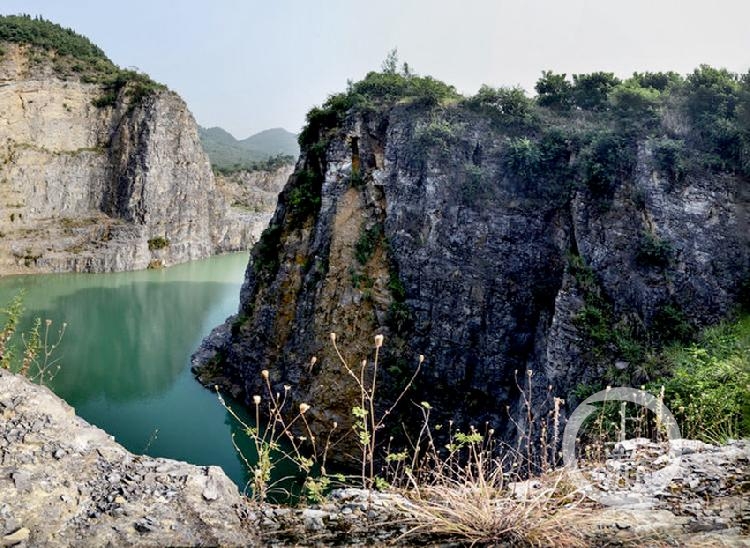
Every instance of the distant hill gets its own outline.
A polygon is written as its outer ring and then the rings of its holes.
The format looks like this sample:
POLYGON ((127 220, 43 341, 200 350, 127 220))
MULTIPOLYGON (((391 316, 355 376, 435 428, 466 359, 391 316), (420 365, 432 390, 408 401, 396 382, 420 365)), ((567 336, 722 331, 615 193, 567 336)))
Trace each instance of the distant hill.
POLYGON ((294 162, 299 153, 299 147, 297 141, 297 135, 280 128, 269 129, 258 133, 239 141, 230 133, 219 127, 204 128, 199 126, 199 135, 203 146, 215 170, 222 171, 254 170, 263 167, 272 167, 286 163, 294 162))

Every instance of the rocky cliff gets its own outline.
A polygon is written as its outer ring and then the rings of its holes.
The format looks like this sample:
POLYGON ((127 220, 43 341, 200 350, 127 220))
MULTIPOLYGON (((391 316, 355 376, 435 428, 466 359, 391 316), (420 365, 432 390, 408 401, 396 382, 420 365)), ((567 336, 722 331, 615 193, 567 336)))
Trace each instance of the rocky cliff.
POLYGON ((507 411, 518 408, 526 381, 529 377, 542 400, 548 392, 568 399, 588 387, 612 383, 638 385, 660 374, 644 365, 652 349, 671 340, 687 340, 697 327, 717 322, 734 311, 750 274, 750 184, 740 163, 747 150, 744 140, 728 153, 713 146, 691 110, 690 88, 629 111, 611 100, 599 109, 574 108, 565 112, 542 107, 515 91, 483 89, 477 97, 464 100, 428 79, 375 74, 309 114, 301 158, 281 197, 270 226, 253 252, 242 291, 239 314, 217 329, 196 358, 204 382, 217 380, 248 396, 263 391, 259 371, 269 369, 274 385, 291 384, 296 399, 312 405, 319 423, 348 425, 359 394, 329 345, 329 332, 336 332, 345 357, 354 364, 371 354, 373 333, 385 333, 386 349, 381 366, 383 400, 392 399, 415 370, 417 353, 427 357, 413 394, 462 424, 507 425, 507 411), (401 83, 414 94, 394 97, 391 90, 401 83))
MULTIPOLYGON (((314 546, 340 544, 367 546, 388 543, 435 546, 466 539, 435 535, 419 527, 424 515, 414 511, 415 501, 400 494, 371 492, 355 489, 335 490, 325 502, 315 507, 293 508, 251 504, 219 469, 129 453, 104 432, 79 419, 70 407, 48 390, 0 368, 0 546, 259 546, 314 546)), ((667 494, 645 485, 642 495, 652 501, 653 507, 633 509, 582 507, 578 513, 581 538, 587 541, 584 545, 603 546, 618 541, 626 545, 667 540, 684 546, 739 545, 747 541, 748 511, 742 503, 742 480, 747 478, 750 448, 746 441, 719 447, 685 441, 680 447, 683 468, 667 494)), ((517 485, 536 494, 547 488, 537 481, 517 485)), ((636 466, 635 457, 622 455, 622 461, 607 461, 625 467, 636 466)), ((642 446, 637 467, 650 466, 652 460, 642 446)), ((663 454, 664 447, 656 447, 655 454, 663 454)), ((629 443, 634 454, 638 443, 629 443)))
POLYGON ((0 204, 0 273, 67 271, 106 272, 172 264, 206 257, 217 252, 245 249, 256 239, 258 229, 247 225, 241 212, 231 209, 222 194, 217 192, 207 157, 201 147, 193 117, 179 95, 154 84, 145 91, 122 80, 103 83, 88 75, 79 63, 69 73, 59 70, 64 54, 21 43, 3 43, 0 59, 0 204))

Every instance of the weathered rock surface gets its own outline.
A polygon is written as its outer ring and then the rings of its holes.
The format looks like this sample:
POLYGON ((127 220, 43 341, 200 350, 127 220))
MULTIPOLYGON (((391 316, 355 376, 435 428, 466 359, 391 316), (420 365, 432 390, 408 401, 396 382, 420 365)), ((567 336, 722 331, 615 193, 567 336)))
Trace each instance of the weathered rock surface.
MULTIPOLYGON (((403 536, 418 523, 413 512, 415 502, 399 494, 375 493, 353 488, 334 491, 320 504, 299 508, 250 504, 220 469, 131 454, 101 430, 76 417, 73 409, 45 388, 34 385, 23 378, 0 370, 0 546, 171 546, 327 545, 334 543, 369 545, 395 541, 437 546, 454 539, 425 535, 403 536)), ((582 501, 581 532, 592 546, 615 543, 655 542, 665 540, 682 545, 747 545, 750 514, 744 497, 750 480, 750 441, 737 441, 720 447, 691 442, 682 446, 680 471, 665 490, 642 485, 640 493, 651 502, 645 507, 604 508, 582 501)), ((653 459, 646 463, 636 452, 646 457, 660 448, 651 444, 634 448, 638 449, 611 454, 623 468, 657 467, 653 459)), ((605 468, 585 467, 591 475, 605 471, 614 486, 619 485, 610 460, 605 468)), ((518 496, 519 489, 502 494, 507 497, 518 496)), ((527 494, 536 497, 533 484, 527 494)))
POLYGON ((278 196, 294 169, 293 163, 271 170, 240 171, 227 175, 216 175, 216 187, 229 207, 225 210, 228 220, 215 230, 213 238, 222 251, 229 251, 239 249, 247 245, 248 240, 247 233, 251 235, 251 242, 257 241, 263 231, 267 227, 275 209, 278 196))
MULTIPOLYGON (((249 395, 265 393, 259 372, 268 368, 277 391, 289 383, 297 400, 309 403, 324 432, 333 422, 347 426, 360 393, 333 353, 328 334, 336 331, 344 356, 354 364, 371 353, 373 333, 385 333, 381 395, 385 401, 411 378, 418 353, 426 356, 414 398, 428 399, 435 411, 463 425, 488 423, 500 429, 507 425, 507 410, 520 407, 519 389, 530 370, 539 393, 568 397, 579 384, 598 383, 611 363, 634 369, 611 339, 595 350, 586 330, 587 292, 594 286, 610 317, 608 328, 647 338, 686 320, 698 327, 722 320, 736 307, 743 282, 750 279, 750 196, 745 179, 727 172, 691 173, 678 183, 658 171, 648 140, 633 143, 635 168, 612 186, 611 195, 597 196, 586 186, 563 181, 520 181, 507 169, 509 135, 467 108, 435 109, 398 104, 380 113, 351 111, 340 124, 321 133, 319 141, 303 154, 280 200, 269 230, 253 253, 241 294, 240 311, 202 347, 204 383, 217 378, 249 395), (644 242, 665 242, 668 250, 650 265, 642 257, 644 242), (315 367, 309 366, 311 356, 319 357, 315 367)), ((568 150, 564 166, 575 160, 568 150)))
POLYGON ((22 378, 0 370, 0 546, 141 546, 206 545, 247 546, 257 542, 256 533, 247 526, 245 504, 236 487, 220 468, 195 466, 171 460, 132 455, 103 431, 88 424, 74 414, 74 410, 45 388, 34 385, 22 378))
POLYGON ((173 92, 160 89, 143 97, 134 97, 123 88, 111 104, 96 106, 92 103, 110 92, 104 86, 61 77, 45 64, 30 63, 29 46, 3 44, 5 53, 0 61, 0 201, 0 273, 77 271, 100 272, 138 269, 203 258, 218 252, 246 249, 256 240, 260 227, 227 203, 225 196, 217 190, 209 163, 198 138, 196 122, 181 98, 173 92))

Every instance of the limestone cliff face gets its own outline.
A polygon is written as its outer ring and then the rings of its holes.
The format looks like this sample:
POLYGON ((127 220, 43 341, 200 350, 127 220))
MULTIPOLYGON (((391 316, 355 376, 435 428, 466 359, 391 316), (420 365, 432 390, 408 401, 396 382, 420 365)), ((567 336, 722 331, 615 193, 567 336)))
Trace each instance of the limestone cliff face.
POLYGON ((195 121, 182 99, 173 92, 161 90, 136 98, 124 88, 110 101, 100 101, 109 91, 102 86, 56 75, 47 65, 30 62, 29 46, 6 44, 0 64, 0 204, 0 272, 79 271, 101 272, 144 268, 150 265, 167 265, 208 256, 215 252, 241 249, 253 242, 253 236, 239 218, 227 214, 228 206, 216 189, 210 167, 199 141, 195 121), (222 235, 230 231, 236 235, 228 242, 222 235))
POLYGON ((272 170, 240 171, 227 175, 216 175, 216 188, 229 206, 226 222, 215 224, 213 239, 219 245, 221 250, 235 250, 246 244, 249 234, 253 242, 257 241, 263 231, 267 227, 275 209, 278 196, 294 169, 294 164, 287 164, 272 170))
MULTIPOLYGON (((336 332, 344 355, 354 365, 371 354, 373 334, 385 333, 386 351, 381 364, 384 400, 404 385, 414 369, 418 353, 427 356, 413 398, 422 398, 457 420, 506 425, 506 409, 520 405, 519 389, 531 374, 542 398, 549 384, 555 394, 566 398, 580 384, 600 382, 611 371, 622 371, 632 383, 640 377, 627 344, 616 345, 619 336, 645 344, 665 330, 714 323, 731 312, 750 270, 750 197, 745 179, 728 173, 693 172, 677 183, 656 169, 650 140, 634 142, 635 167, 602 196, 583 184, 556 188, 550 180, 521 181, 508 170, 509 140, 513 133, 497 129, 489 119, 463 107, 436 110, 399 104, 383 112, 351 112, 302 156, 280 200, 270 228, 253 251, 242 292, 239 314, 226 322, 203 347, 200 359, 217 356, 201 373, 207 382, 222 380, 247 395, 263 393, 259 371, 268 368, 277 387, 290 383, 296 399, 311 404, 317 421, 350 425, 352 405, 357 405, 357 390, 332 351, 328 332, 336 332), (604 341, 595 329, 604 325, 613 336, 604 341)), ((559 165, 566 166, 575 160, 573 150, 564 153, 559 165)))

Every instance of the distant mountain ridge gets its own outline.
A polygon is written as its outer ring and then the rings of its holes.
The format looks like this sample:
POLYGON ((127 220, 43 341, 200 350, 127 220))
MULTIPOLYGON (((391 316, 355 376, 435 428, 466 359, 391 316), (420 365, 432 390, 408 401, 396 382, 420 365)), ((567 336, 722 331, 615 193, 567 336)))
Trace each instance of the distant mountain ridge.
POLYGON ((204 149, 209 157, 214 168, 223 171, 230 170, 253 169, 273 158, 281 156, 292 157, 292 162, 299 154, 299 146, 297 142, 297 135, 282 128, 274 128, 265 130, 241 140, 236 139, 232 134, 220 127, 203 128, 199 125, 199 135, 204 149))

